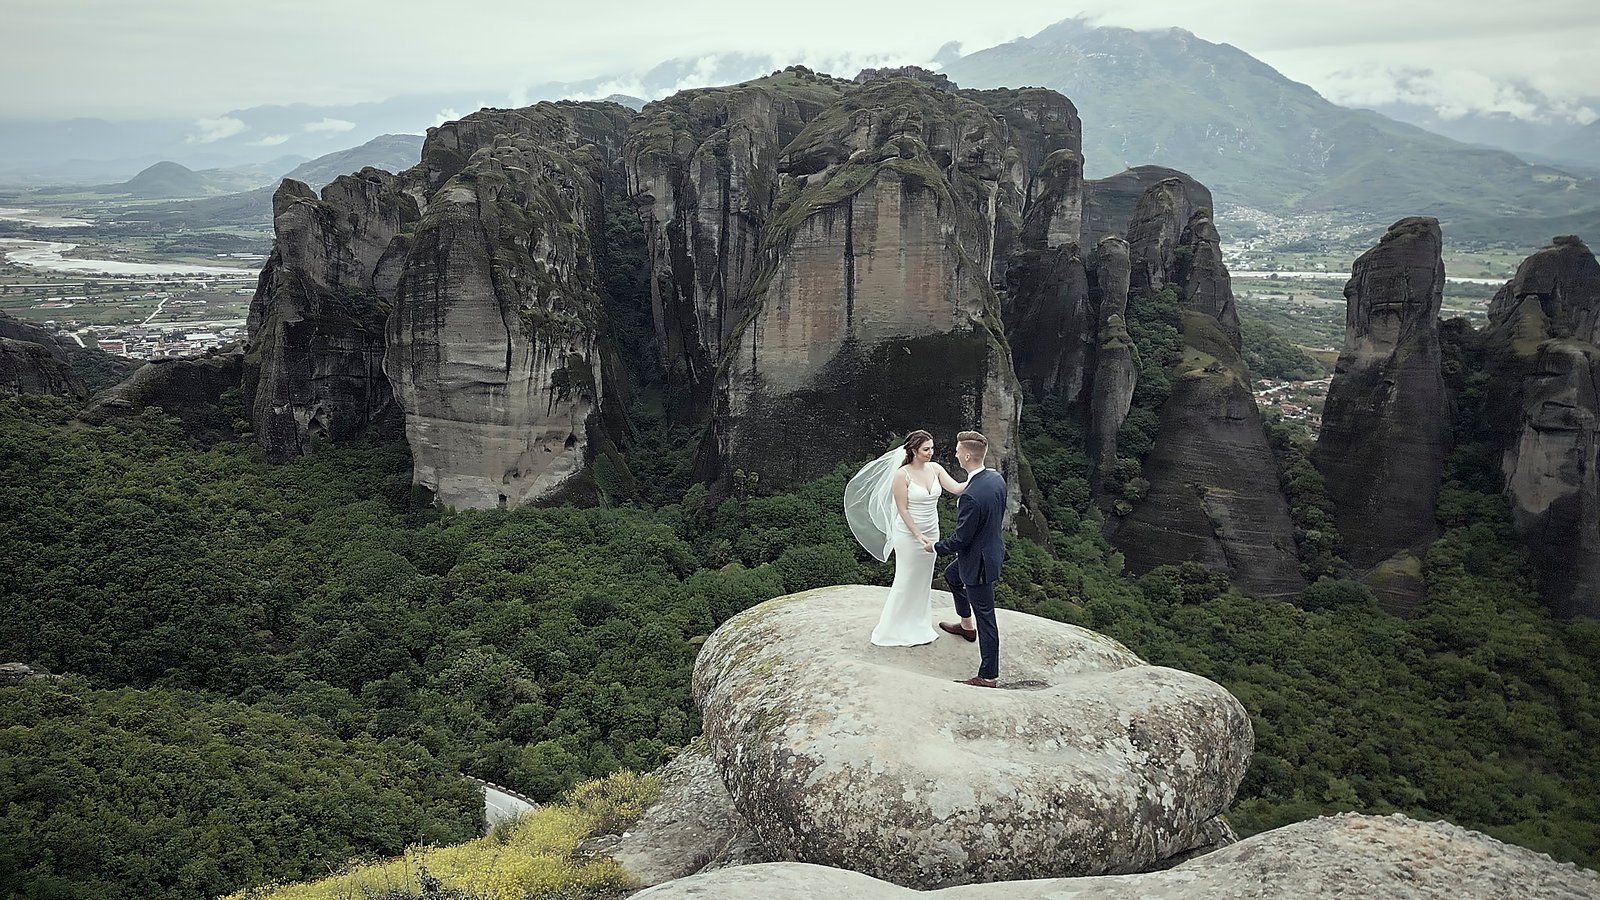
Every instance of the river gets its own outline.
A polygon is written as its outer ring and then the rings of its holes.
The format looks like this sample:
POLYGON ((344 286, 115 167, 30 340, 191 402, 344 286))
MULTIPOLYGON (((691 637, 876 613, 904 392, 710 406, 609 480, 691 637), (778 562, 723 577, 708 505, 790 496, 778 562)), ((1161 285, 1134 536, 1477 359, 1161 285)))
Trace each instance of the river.
POLYGON ((116 275, 153 275, 158 276, 203 275, 235 276, 242 279, 255 279, 260 269, 198 265, 182 263, 143 263, 112 260, 78 259, 64 256, 79 245, 70 243, 7 238, 0 240, 0 250, 8 262, 34 269, 80 274, 105 273, 116 275))

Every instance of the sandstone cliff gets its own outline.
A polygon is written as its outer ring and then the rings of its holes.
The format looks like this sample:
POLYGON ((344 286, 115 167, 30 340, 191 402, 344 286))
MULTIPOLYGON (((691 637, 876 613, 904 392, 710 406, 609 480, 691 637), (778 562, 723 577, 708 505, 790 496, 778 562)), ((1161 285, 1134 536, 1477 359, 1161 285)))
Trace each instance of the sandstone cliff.
MULTIPOLYGON (((1436 219, 1416 217, 1395 222, 1377 245, 1356 260, 1344 292, 1347 300, 1346 336, 1325 406, 1324 425, 1312 459, 1324 476, 1350 566, 1363 575, 1404 551, 1420 551, 1437 536, 1435 517, 1444 457, 1448 451, 1453 417, 1442 376, 1438 318, 1444 283, 1441 230, 1436 219)), ((1420 599, 1420 581, 1378 578, 1375 584, 1390 603, 1406 607, 1420 599)))
POLYGON ((1491 324, 1486 337, 1490 378, 1485 424, 1501 453, 1501 465, 1517 533, 1534 566, 1535 584, 1545 602, 1559 617, 1600 616, 1600 389, 1600 265, 1581 239, 1567 235, 1529 257, 1491 302, 1491 324))
MULTIPOLYGON (((1160 428, 1142 470, 1149 489, 1131 511, 1107 521, 1107 534, 1135 572, 1191 560, 1228 573, 1236 584, 1255 595, 1289 597, 1305 588, 1295 551, 1293 525, 1239 347, 1238 317, 1209 208, 1193 206, 1198 193, 1182 177, 1168 176, 1154 182, 1139 199, 1128 227, 1132 295, 1172 286, 1177 291, 1182 314, 1183 357, 1167 371, 1172 387, 1159 412, 1160 428)), ((1106 439, 1110 419, 1095 426, 1096 451, 1104 462, 1114 444, 1106 439)), ((1121 378, 1112 382, 1121 391, 1121 378)))
MULTIPOLYGON (((466 164, 431 193, 399 272, 383 367, 405 412, 406 433, 414 458, 414 483, 430 490, 442 504, 460 508, 516 506, 543 499, 592 497, 593 489, 582 477, 593 454, 606 377, 601 340, 606 322, 594 267, 593 235, 603 225, 602 182, 616 174, 622 135, 631 113, 613 104, 541 104, 477 132, 471 115, 446 134, 430 135, 422 164, 430 181, 443 177, 469 147, 466 164), (504 126, 522 129, 483 140, 480 135, 504 126)), ((500 111, 485 111, 487 120, 506 119, 500 111)))
POLYGON ((397 431, 398 411, 382 367, 384 349, 383 326, 392 301, 394 277, 404 253, 396 239, 413 227, 418 215, 416 200, 404 192, 401 178, 370 167, 353 176, 341 176, 323 189, 320 199, 306 184, 285 179, 273 197, 275 244, 252 301, 248 322, 246 393, 257 440, 270 460, 283 461, 310 451, 313 440, 344 440, 375 426, 397 431))
MULTIPOLYGON (((686 419, 711 423, 700 472, 712 478, 743 470, 778 488, 831 471, 839 461, 875 454, 886 438, 923 426, 945 437, 975 425, 991 438, 995 462, 1017 486, 1012 497, 1025 503, 1027 478, 1016 441, 1020 391, 994 282, 1004 281, 1012 257, 1028 247, 1038 268, 1051 269, 1050 247, 1078 230, 1079 123, 1070 101, 1048 90, 962 92, 916 72, 867 73, 855 84, 793 68, 736 87, 689 92, 647 107, 629 131, 627 175, 650 236, 656 322, 669 374, 687 386, 686 419), (830 436, 820 446, 802 435, 830 436)), ((1050 337, 1094 338, 1055 302, 1073 285, 1050 282, 1023 299, 1053 323, 1050 337)), ((1082 362, 1061 366, 1054 344, 1029 364, 1041 381, 1055 382, 1057 370, 1082 374, 1082 362)), ((1076 300, 1084 298, 1080 263, 1076 300)))

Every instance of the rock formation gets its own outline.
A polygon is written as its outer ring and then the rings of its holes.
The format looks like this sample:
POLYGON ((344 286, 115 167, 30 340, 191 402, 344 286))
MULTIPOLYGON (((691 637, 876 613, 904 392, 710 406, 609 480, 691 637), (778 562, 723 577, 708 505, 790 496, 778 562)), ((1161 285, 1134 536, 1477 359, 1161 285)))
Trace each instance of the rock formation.
POLYGON ((1131 408, 1138 371, 1135 347, 1127 329, 1125 319, 1131 267, 1128 245, 1124 239, 1114 235, 1101 239, 1090 256, 1087 273, 1091 304, 1099 319, 1087 424, 1090 458, 1102 467, 1116 459, 1116 437, 1131 408))
POLYGON ((252 304, 246 388, 259 441, 273 460, 308 452, 316 439, 341 440, 371 428, 404 430, 413 450, 414 482, 451 507, 491 507, 593 492, 583 480, 607 376, 601 340, 606 318, 597 293, 592 237, 602 224, 602 181, 620 178, 620 152, 631 112, 613 104, 545 103, 519 110, 485 110, 430 130, 418 165, 396 176, 372 168, 333 181, 318 196, 297 182, 285 181, 274 198, 276 243, 252 304))
POLYGON ((192 436, 220 435, 230 432, 234 425, 232 411, 225 408, 223 394, 239 388, 244 371, 244 356, 242 351, 208 357, 156 359, 142 366, 122 382, 96 395, 79 416, 85 421, 96 425, 117 417, 136 415, 147 407, 157 407, 182 421, 186 433, 192 436))
MULTIPOLYGON (((879 73, 853 85, 796 67, 732 88, 687 92, 647 107, 629 132, 628 178, 650 233, 656 319, 668 371, 682 373, 694 410, 705 410, 713 425, 700 470, 707 476, 754 472, 764 487, 782 487, 829 472, 840 461, 877 453, 886 438, 922 426, 944 435, 975 426, 991 437, 994 460, 1015 484, 1026 481, 1016 441, 1019 388, 992 281, 1005 277, 1008 255, 1022 250, 1024 230, 1036 245, 1068 236, 1076 219, 1078 119, 1069 101, 1049 90, 959 92, 925 78, 879 73), (798 436, 828 435, 826 452, 798 436), (1024 223, 1025 208, 1041 197, 1033 225, 1024 223)), ((1054 285, 1038 290, 1040 302, 1060 289, 1054 285)))
POLYGON ((586 490, 579 478, 591 453, 591 427, 597 423, 604 381, 600 338, 606 324, 594 269, 592 236, 603 223, 602 182, 619 160, 604 148, 615 144, 628 119, 623 108, 544 104, 522 115, 530 124, 525 134, 504 134, 473 152, 465 168, 445 181, 431 197, 409 246, 389 323, 385 368, 406 416, 406 433, 414 458, 414 481, 451 507, 516 506, 586 490))
MULTIPOLYGON (((1163 181, 1174 178, 1179 181, 1184 200, 1181 206, 1191 212, 1200 209, 1214 209, 1211 193, 1206 187, 1185 173, 1166 167, 1147 165, 1132 168, 1104 179, 1084 181, 1081 246, 1094 246, 1107 236, 1118 235, 1131 238, 1128 225, 1134 218, 1137 205, 1148 189, 1163 181)), ((1188 217, 1187 212, 1178 223, 1180 228, 1188 217)))
MULTIPOLYGON (((1160 410, 1160 430, 1141 471, 1150 488, 1130 512, 1107 521, 1107 535, 1124 554, 1130 569, 1139 573, 1163 564, 1193 561, 1230 574, 1235 584, 1258 596, 1289 597, 1305 588, 1295 550, 1293 525, 1239 347, 1238 318, 1209 209, 1191 207, 1195 194, 1180 177, 1165 177, 1150 186, 1138 202, 1128 229, 1132 294, 1173 287, 1182 310, 1183 359, 1169 368, 1170 392, 1160 410)), ((1105 436, 1113 417, 1095 427, 1096 450, 1103 462, 1112 445, 1105 436)))
POLYGON ((62 339, 44 329, 19 320, 4 312, 0 312, 0 396, 27 394, 49 394, 82 400, 88 393, 83 380, 71 365, 70 346, 73 342, 62 339))
POLYGON ((397 176, 369 167, 352 176, 341 176, 324 188, 320 198, 305 184, 285 178, 273 198, 275 243, 249 310, 246 391, 257 439, 270 461, 282 461, 310 452, 314 440, 344 440, 375 426, 396 430, 399 412, 383 370, 384 326, 393 298, 395 279, 406 251, 400 236, 415 227, 418 205, 397 176))
POLYGON ((1000 690, 981 691, 953 681, 969 675, 977 660, 973 645, 955 639, 907 650, 886 650, 863 643, 887 590, 846 586, 770 600, 727 621, 706 642, 695 664, 694 687, 711 752, 742 816, 779 857, 856 869, 904 885, 924 888, 1003 879, 1140 871, 1213 839, 1212 826, 1239 786, 1253 746, 1250 720, 1238 702, 1218 685, 1188 673, 1148 665, 1117 642, 1081 628, 1000 610, 1005 646, 1000 690))
POLYGON ((0 337, 0 396, 11 396, 25 394, 51 394, 81 400, 88 394, 83 381, 67 362, 55 354, 50 347, 42 344, 0 337))
POLYGON ((957 900, 1200 900, 1217 897, 1257 900, 1296 898, 1382 897, 1397 900, 1582 900, 1600 895, 1600 875, 1444 822, 1421 823, 1396 814, 1385 817, 1343 814, 1301 822, 1266 832, 1165 871, 1133 875, 999 882, 920 893, 846 869, 796 863, 772 863, 727 869, 660 885, 635 895, 643 900, 710 897, 728 900, 808 900, 819 897, 848 897, 854 900, 907 900, 927 896, 957 900))
POLYGON ((1491 302, 1487 345, 1490 375, 1488 405, 1483 421, 1499 449, 1516 531, 1533 564, 1536 588, 1555 614, 1566 619, 1575 615, 1600 616, 1600 391, 1600 264, 1580 239, 1566 235, 1529 257, 1491 302))
POLYGON ((1076 243, 1070 242, 1050 249, 1026 251, 1015 258, 1006 272, 1007 290, 1002 299, 1002 316, 1019 380, 1037 396, 1056 392, 1072 403, 1077 403, 1089 379, 1097 339, 1096 310, 1092 303, 1084 261, 1079 255, 1076 243))
MULTIPOLYGON (((1346 336, 1325 406, 1323 428, 1312 459, 1324 476, 1351 568, 1365 575, 1405 551, 1418 552, 1437 536, 1435 513, 1453 416, 1442 377, 1438 319, 1444 283, 1441 231, 1436 219, 1417 217, 1395 222, 1377 245, 1356 260, 1344 292, 1347 300, 1346 336)), ((1374 583, 1390 603, 1404 606, 1416 602, 1420 582, 1387 578, 1381 569, 1374 583)))

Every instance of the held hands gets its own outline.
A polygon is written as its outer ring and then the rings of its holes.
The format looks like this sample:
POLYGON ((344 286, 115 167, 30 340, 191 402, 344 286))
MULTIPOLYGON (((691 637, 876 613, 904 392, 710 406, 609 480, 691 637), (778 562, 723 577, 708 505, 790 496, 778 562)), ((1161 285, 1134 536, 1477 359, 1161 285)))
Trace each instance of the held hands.
POLYGON ((924 536, 919 535, 918 540, 920 541, 925 552, 931 554, 935 553, 935 548, 933 543, 924 536))

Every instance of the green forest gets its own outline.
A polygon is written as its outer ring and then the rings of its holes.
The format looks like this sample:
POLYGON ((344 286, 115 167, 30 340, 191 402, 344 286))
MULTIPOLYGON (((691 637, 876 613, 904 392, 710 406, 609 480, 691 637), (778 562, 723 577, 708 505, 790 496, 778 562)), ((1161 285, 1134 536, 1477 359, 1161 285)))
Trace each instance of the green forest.
MULTIPOLYGON (((405 444, 375 442, 328 449, 279 467, 264 464, 247 433, 199 442, 159 410, 92 428, 64 400, 25 397, 0 400, 0 656, 60 674, 0 690, 0 895, 9 898, 202 898, 276 881, 318 877, 350 860, 394 855, 410 844, 466 841, 479 831, 478 797, 459 773, 490 779, 544 800, 607 772, 651 770, 699 732, 688 679, 699 640, 740 609, 784 593, 839 583, 887 584, 891 570, 859 552, 838 509, 851 464, 787 494, 734 496, 719 505, 689 478, 689 442, 655 420, 623 454, 651 498, 597 509, 439 510, 414 497, 405 444)), ((1325 813, 1349 810, 1445 819, 1589 867, 1600 866, 1600 622, 1557 623, 1536 603, 1489 457, 1473 442, 1474 384, 1461 385, 1463 423, 1439 512, 1443 534, 1423 562, 1429 600, 1408 619, 1384 613, 1362 585, 1336 579, 1338 544, 1304 436, 1282 422, 1272 428, 1312 585, 1297 605, 1242 596, 1221 575, 1187 564, 1132 578, 1100 535, 1103 514, 1078 426, 1049 400, 1025 405, 1024 446, 1046 501, 1051 546, 1012 540, 1000 605, 1108 633, 1154 663, 1190 670, 1225 684, 1251 712, 1258 746, 1229 821, 1244 835, 1325 813)), ((1134 499, 1176 333, 1173 298, 1157 294, 1129 307, 1143 372, 1110 487, 1134 499)))

